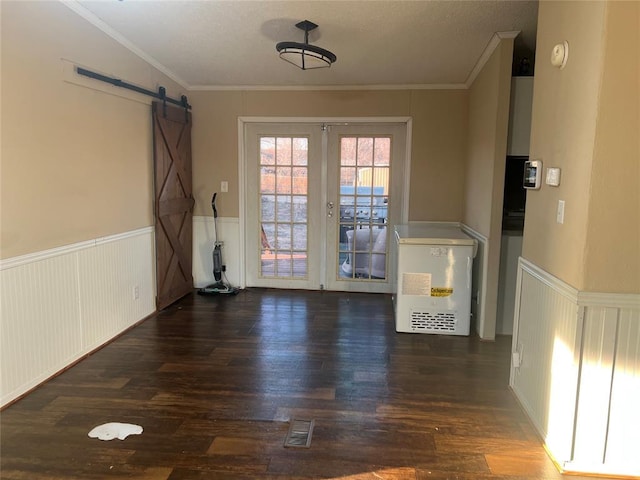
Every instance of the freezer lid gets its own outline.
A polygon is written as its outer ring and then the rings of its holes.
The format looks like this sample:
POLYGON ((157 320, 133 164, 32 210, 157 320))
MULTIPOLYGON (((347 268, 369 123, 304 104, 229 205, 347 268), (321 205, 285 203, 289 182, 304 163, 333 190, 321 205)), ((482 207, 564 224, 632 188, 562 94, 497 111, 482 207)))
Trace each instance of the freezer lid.
POLYGON ((475 246, 477 241, 467 235, 456 225, 451 225, 407 224, 403 224, 394 226, 397 243, 402 244, 425 245, 462 245, 475 246))

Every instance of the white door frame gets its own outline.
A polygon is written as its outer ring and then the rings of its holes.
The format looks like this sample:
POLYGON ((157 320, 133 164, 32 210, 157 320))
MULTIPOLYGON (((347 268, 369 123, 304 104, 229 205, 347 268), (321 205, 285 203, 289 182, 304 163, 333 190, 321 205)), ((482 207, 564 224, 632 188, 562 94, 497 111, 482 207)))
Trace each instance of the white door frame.
POLYGON ((302 123, 323 125, 340 124, 367 124, 402 123, 406 124, 406 153, 404 161, 404 173, 401 212, 401 223, 408 223, 410 175, 412 127, 412 118, 407 116, 397 117, 277 117, 239 116, 238 121, 238 167, 239 189, 239 240, 240 246, 239 269, 239 288, 246 288, 246 239, 245 232, 246 212, 247 168, 246 164, 247 160, 245 149, 245 128, 247 124, 254 123, 302 123))

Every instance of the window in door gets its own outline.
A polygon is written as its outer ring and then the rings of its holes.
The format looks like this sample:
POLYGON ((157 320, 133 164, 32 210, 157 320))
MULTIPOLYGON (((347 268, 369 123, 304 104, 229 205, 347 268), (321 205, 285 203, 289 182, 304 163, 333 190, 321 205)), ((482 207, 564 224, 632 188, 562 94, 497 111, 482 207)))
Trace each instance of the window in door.
POLYGON ((308 278, 308 224, 308 137, 260 137, 260 233, 261 237, 260 252, 260 278, 308 278))
POLYGON ((391 143, 391 138, 382 136, 341 136, 340 141, 339 203, 340 207, 338 271, 340 279, 383 280, 387 279, 387 236, 391 143))

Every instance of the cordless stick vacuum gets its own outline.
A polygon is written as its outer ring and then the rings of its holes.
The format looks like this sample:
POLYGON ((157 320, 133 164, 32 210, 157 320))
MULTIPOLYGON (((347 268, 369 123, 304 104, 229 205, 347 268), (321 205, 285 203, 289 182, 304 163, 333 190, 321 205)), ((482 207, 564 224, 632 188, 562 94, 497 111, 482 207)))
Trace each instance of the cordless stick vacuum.
POLYGON ((197 294, 206 295, 210 295, 229 294, 234 295, 238 293, 239 289, 231 286, 226 280, 226 275, 224 274, 226 267, 222 261, 222 242, 219 242, 217 238, 217 218, 218 214, 215 202, 216 202, 217 193, 214 193, 211 202, 214 219, 214 246, 212 254, 213 262, 213 271, 215 283, 206 286, 198 290, 197 294), (225 281, 222 280, 223 276, 225 277, 225 281))

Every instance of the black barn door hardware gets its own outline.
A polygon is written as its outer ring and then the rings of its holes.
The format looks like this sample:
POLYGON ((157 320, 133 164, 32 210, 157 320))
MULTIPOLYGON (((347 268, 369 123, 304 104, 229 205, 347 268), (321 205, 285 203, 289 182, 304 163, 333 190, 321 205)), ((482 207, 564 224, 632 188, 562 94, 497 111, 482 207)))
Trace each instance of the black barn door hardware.
POLYGON ((187 96, 183 95, 181 96, 180 101, 166 96, 166 91, 165 87, 159 86, 158 93, 126 82, 121 80, 103 75, 80 67, 76 67, 76 72, 81 75, 107 83, 119 87, 127 89, 161 100, 164 104, 169 103, 183 107, 185 110, 192 109, 188 102, 187 96))

